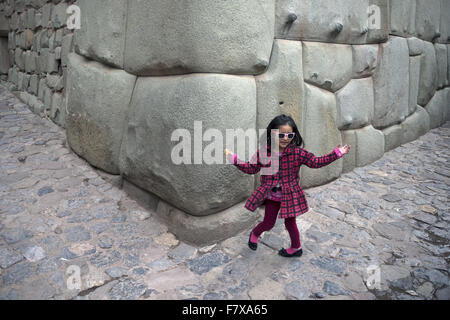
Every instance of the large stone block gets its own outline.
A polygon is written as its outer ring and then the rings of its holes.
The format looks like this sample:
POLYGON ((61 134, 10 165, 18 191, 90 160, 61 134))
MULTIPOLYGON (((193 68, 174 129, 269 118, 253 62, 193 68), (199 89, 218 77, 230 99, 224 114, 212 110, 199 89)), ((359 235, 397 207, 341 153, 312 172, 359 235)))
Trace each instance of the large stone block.
POLYGON ((436 37, 439 32, 441 12, 440 9, 440 4, 441 0, 416 0, 416 16, 415 27, 418 38, 428 41, 432 41, 436 37))
POLYGON ((434 95, 426 106, 425 109, 428 113, 430 117, 430 129, 436 128, 440 126, 446 122, 448 115, 450 102, 448 98, 448 88, 444 89, 438 90, 434 95))
POLYGON ((408 114, 409 84, 409 51, 406 39, 394 36, 389 38, 389 41, 380 45, 381 57, 378 66, 373 75, 374 89, 374 97, 375 103, 374 112, 373 127, 381 129, 402 122, 408 114))
POLYGON ((446 0, 441 0, 440 3, 440 24, 439 31, 441 35, 440 36, 437 40, 440 43, 449 43, 450 41, 450 13, 449 15, 450 9, 450 1, 446 0))
POLYGON ((390 10, 389 14, 390 18, 390 34, 391 34, 403 37, 407 37, 411 36, 415 34, 416 3, 416 0, 389 0, 390 10))
POLYGON ((381 130, 384 136, 385 143, 384 144, 384 152, 387 152, 391 150, 396 148, 402 144, 403 138, 403 133, 402 128, 400 124, 396 124, 388 127, 381 130))
POLYGON ((59 93, 57 93, 57 92, 53 94, 51 104, 50 113, 50 117, 55 123, 64 128, 65 128, 66 108, 65 100, 63 96, 59 93))
MULTIPOLYGON (((303 133, 304 143, 304 148, 318 156, 321 156, 330 153, 338 144, 342 144, 342 140, 340 132, 337 127, 337 112, 335 95, 327 91, 305 83, 305 103, 306 107, 303 133)), ((306 188, 321 185, 331 181, 337 178, 341 174, 343 165, 342 161, 337 160, 333 163, 321 168, 310 168, 306 166, 301 166, 300 181, 301 186, 306 188)))
POLYGON ((291 116, 301 130, 303 126, 304 105, 303 100, 303 80, 302 57, 302 45, 299 41, 281 40, 275 40, 270 63, 268 70, 264 73, 255 77, 257 90, 257 99, 258 103, 257 114, 257 129, 265 129, 271 120, 275 117, 281 114, 286 114, 291 116))
POLYGON ((409 37, 407 39, 409 50, 409 54, 410 56, 414 56, 422 54, 424 45, 423 40, 419 39, 415 37, 409 37))
POLYGON ((360 167, 365 166, 379 159, 383 156, 385 148, 384 143, 384 135, 382 131, 376 129, 371 125, 370 125, 363 128, 355 130, 357 144, 356 149, 356 166, 360 167))
POLYGON ((360 78, 367 77, 372 75, 377 66, 378 60, 378 51, 379 45, 352 45, 353 69, 353 73, 352 78, 360 78))
MULTIPOLYGON (((131 103, 120 155, 120 171, 124 178, 143 189, 153 193, 168 203, 189 214, 196 216, 204 216, 226 209, 249 196, 253 189, 254 181, 252 176, 244 174, 230 164, 225 164, 223 150, 230 141, 226 137, 226 129, 241 129, 245 131, 249 129, 255 134, 248 138, 256 145, 256 86, 254 77, 213 74, 194 74, 192 75, 157 77, 142 77, 138 78, 131 103), (213 129, 203 135, 203 130, 213 129)), ((232 151, 237 152, 240 159, 248 161, 253 154, 245 155, 239 153, 233 146, 228 146, 232 151)))
POLYGON ((408 117, 401 123, 402 133, 402 140, 401 145, 415 140, 426 133, 430 130, 430 119, 428 114, 423 107, 417 106, 417 110, 412 115, 408 117))
POLYGON ((345 145, 350 145, 351 147, 349 153, 345 155, 342 159, 343 159, 343 164, 342 173, 346 173, 352 171, 356 166, 356 151, 357 143, 355 130, 343 130, 342 132, 341 130, 342 140, 342 144, 345 145))
POLYGON ((9 61, 8 43, 8 39, 5 37, 0 37, 0 74, 7 74, 9 69, 10 62, 9 61))
POLYGON ((332 44, 316 42, 309 42, 303 41, 303 67, 304 75, 303 75, 305 82, 315 85, 330 91, 335 92, 346 85, 350 81, 353 72, 352 59, 352 45, 332 44))
POLYGON ((274 37, 274 0, 237 0, 233 1, 187 0, 152 0, 148 1, 129 1, 124 69, 131 73, 138 75, 165 75, 198 72, 240 74, 259 74, 265 71, 269 63, 274 37))
POLYGON ((421 56, 410 56, 409 59, 409 96, 408 111, 408 115, 409 115, 416 111, 417 102, 419 89, 420 71, 420 66, 421 56))
POLYGON ((275 34, 276 38, 336 43, 353 44, 378 43, 386 41, 389 33, 389 17, 388 19, 389 8, 387 0, 361 0, 357 1, 349 0, 337 0, 333 1, 321 0, 278 0, 276 3, 276 11, 275 34), (293 22, 291 18, 293 14, 297 17, 293 22))
POLYGON ((177 238, 194 245, 201 246, 211 245, 235 235, 244 230, 252 226, 261 216, 255 212, 253 213, 244 208, 245 201, 237 204, 216 214, 207 216, 193 216, 178 209, 163 201, 159 201, 155 212, 167 225, 169 231, 177 236, 177 238))
MULTIPOLYGON (((125 36, 127 20, 127 0, 99 0, 95 1, 89 0, 78 0, 77 4, 81 9, 80 29, 75 29, 74 36, 74 47, 76 52, 91 59, 105 64, 123 69, 123 60, 125 45, 125 36)), ((165 41, 165 36, 163 32, 160 33, 153 29, 149 28, 147 29, 135 30, 139 35, 152 34, 165 41)), ((145 59, 149 58, 149 52, 142 52, 145 59)), ((131 19, 130 24, 139 24, 139 21, 131 19)), ((130 0, 130 4, 137 2, 130 0)), ((144 19, 151 19, 147 15, 144 19)), ((129 50, 136 50, 132 46, 129 50)), ((168 16, 160 17, 166 19, 168 16)))
POLYGON ((373 81, 371 77, 367 78, 361 79, 353 79, 343 88, 336 93, 337 103, 337 125, 339 130, 360 128, 369 125, 372 121, 374 113, 374 104, 373 81))
POLYGON ((419 88, 418 99, 418 104, 422 106, 426 106, 435 93, 437 88, 438 79, 437 68, 437 62, 434 45, 428 41, 424 41, 424 45, 423 54, 421 55, 420 72, 419 88))
POLYGON ((435 43, 437 44, 434 44, 436 52, 437 70, 437 88, 441 88, 448 85, 447 72, 448 55, 447 54, 447 45, 443 44, 435 43))
POLYGON ((78 155, 86 159, 90 164, 112 174, 119 174, 118 160, 120 147, 122 139, 125 120, 133 89, 136 80, 135 76, 128 74, 122 70, 115 70, 94 61, 90 61, 74 53, 70 53, 69 56, 66 92, 67 105, 66 124, 67 139, 70 146, 78 155))

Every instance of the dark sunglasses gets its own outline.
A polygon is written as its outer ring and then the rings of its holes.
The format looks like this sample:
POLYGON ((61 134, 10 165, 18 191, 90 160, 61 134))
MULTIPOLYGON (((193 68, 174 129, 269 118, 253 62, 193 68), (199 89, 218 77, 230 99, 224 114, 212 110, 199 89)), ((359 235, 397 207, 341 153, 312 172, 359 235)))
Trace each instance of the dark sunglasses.
POLYGON ((288 139, 292 139, 295 135, 295 133, 280 133, 279 132, 278 137, 281 139, 286 137, 286 135, 288 139))

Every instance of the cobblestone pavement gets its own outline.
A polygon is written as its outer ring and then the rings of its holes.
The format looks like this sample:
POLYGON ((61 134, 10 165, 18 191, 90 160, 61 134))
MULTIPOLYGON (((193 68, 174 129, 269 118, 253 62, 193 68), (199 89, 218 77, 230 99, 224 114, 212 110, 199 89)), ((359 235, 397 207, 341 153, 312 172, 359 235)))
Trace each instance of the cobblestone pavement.
POLYGON ((264 233, 256 252, 247 247, 248 231, 209 247, 197 248, 177 240, 153 214, 144 210, 121 190, 103 179, 93 168, 67 148, 64 129, 32 113, 4 85, 0 87, 0 299, 450 299, 449 279, 450 225, 449 198, 450 166, 449 162, 450 122, 429 132, 417 140, 386 153, 382 158, 368 166, 353 171, 326 185, 305 190, 312 210, 297 219, 304 253, 300 258, 283 258, 276 253, 280 248, 290 246, 289 237, 281 218, 270 232, 264 233))

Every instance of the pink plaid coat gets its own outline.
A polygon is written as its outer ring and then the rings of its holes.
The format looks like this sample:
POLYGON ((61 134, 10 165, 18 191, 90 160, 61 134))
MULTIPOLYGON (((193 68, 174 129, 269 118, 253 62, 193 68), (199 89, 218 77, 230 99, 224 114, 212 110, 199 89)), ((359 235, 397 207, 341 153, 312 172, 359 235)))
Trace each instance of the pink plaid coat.
MULTIPOLYGON (((318 168, 326 166, 342 156, 337 146, 331 153, 318 157, 305 149, 290 143, 285 149, 278 164, 280 169, 274 174, 269 175, 265 174, 261 174, 261 182, 260 186, 256 188, 245 204, 245 208, 253 212, 261 205, 263 204, 270 190, 279 182, 282 188, 282 198, 278 218, 286 218, 300 215, 308 211, 309 207, 304 192, 299 184, 299 170, 301 165, 304 164, 311 168, 318 168)), ((241 171, 248 174, 255 174, 259 172, 262 167, 270 167, 270 156, 266 155, 270 148, 266 146, 266 148, 259 149, 248 162, 242 162, 234 156, 234 165, 241 171)))

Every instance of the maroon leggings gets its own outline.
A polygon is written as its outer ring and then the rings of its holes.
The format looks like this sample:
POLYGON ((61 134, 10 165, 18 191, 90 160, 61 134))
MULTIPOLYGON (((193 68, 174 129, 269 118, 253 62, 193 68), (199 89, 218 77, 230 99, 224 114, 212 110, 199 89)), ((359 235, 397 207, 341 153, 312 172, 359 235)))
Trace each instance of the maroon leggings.
MULTIPOLYGON (((274 227, 280 207, 281 203, 277 201, 266 199, 265 202, 265 215, 263 221, 258 224, 252 231, 254 235, 258 237, 264 232, 270 230, 274 227)), ((297 227, 296 221, 296 217, 285 218, 285 226, 290 235, 292 248, 298 248, 301 246, 300 239, 299 231, 297 227)))

